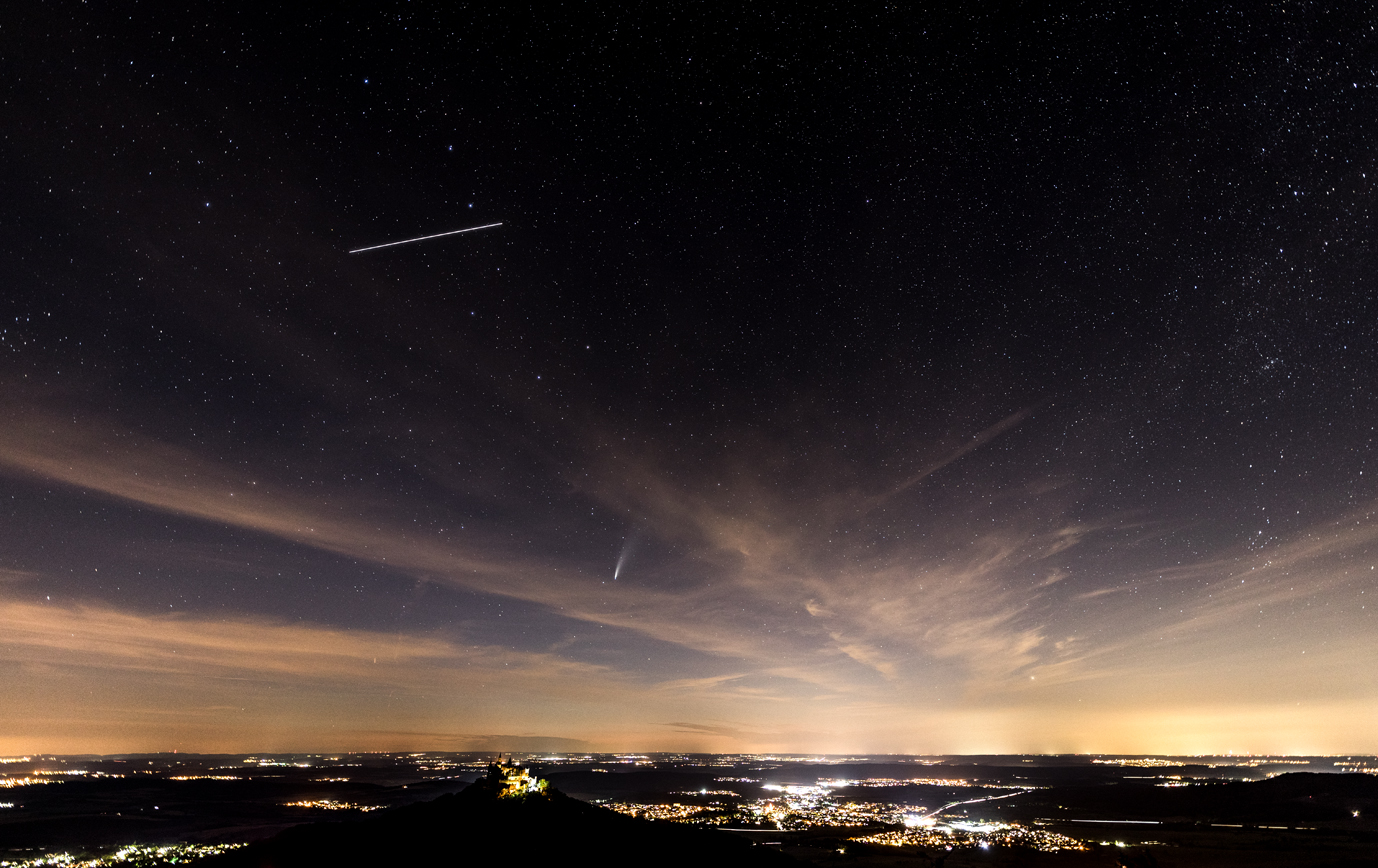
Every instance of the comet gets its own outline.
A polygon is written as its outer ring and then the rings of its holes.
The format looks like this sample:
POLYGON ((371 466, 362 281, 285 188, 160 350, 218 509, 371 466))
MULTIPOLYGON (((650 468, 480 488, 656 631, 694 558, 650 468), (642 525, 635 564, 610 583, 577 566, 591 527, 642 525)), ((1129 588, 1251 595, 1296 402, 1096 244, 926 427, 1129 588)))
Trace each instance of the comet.
POLYGON ((397 241, 350 250, 347 253, 354 254, 389 247, 418 242, 446 236, 471 232, 504 225, 500 222, 445 232, 397 241))
POLYGON ((637 544, 637 536, 634 531, 624 543, 615 567, 613 579, 617 580, 620 574, 633 554, 637 544))

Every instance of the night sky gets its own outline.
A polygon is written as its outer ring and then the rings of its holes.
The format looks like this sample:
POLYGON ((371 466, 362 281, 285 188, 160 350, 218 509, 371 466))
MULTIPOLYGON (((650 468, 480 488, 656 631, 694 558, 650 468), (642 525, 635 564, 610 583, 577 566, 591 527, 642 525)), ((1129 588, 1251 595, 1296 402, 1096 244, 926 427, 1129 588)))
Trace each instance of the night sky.
POLYGON ((1378 418, 1378 16, 1360 3, 1347 18, 1310 5, 967 5, 960 10, 859 7, 813 12, 668 4, 638 12, 598 6, 550 12, 444 3, 164 5, 128 2, 6 8, 0 47, 0 751, 457 749, 539 743, 576 749, 849 752, 1378 752, 1378 418), (491 229, 362 253, 350 249, 496 222, 491 229))

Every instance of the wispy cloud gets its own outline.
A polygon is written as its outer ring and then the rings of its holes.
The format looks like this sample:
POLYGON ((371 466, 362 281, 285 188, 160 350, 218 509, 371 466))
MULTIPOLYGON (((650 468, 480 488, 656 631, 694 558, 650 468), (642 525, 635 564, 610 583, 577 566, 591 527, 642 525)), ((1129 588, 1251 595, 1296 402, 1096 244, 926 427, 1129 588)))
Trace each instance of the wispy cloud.
MULTIPOLYGON (((889 678, 901 673, 915 653, 961 661, 975 672, 1010 672, 1024 666, 1039 640, 1036 628, 1017 625, 1019 600, 1000 587, 1007 570, 1067 543, 1069 532, 1057 531, 1051 544, 1038 535, 1004 530, 978 535, 961 548, 910 552, 911 568, 894 564, 894 556, 867 556, 865 541, 852 542, 843 523, 872 501, 824 491, 815 502, 790 503, 781 492, 761 483, 736 484, 725 496, 678 483, 648 460, 619 465, 591 489, 601 499, 639 517, 662 539, 679 540, 702 566, 702 580, 669 588, 623 583, 611 594, 603 582, 522 554, 492 539, 423 530, 397 521, 406 504, 376 502, 365 492, 318 486, 310 496, 252 470, 209 462, 189 451, 104 425, 100 436, 67 420, 26 413, 0 427, 0 464, 19 471, 159 509, 268 534, 303 545, 374 562, 425 577, 547 605, 566 616, 637 630, 657 639, 778 671, 794 656, 830 649, 889 678)), ((1025 414, 1016 414, 978 434, 925 472, 950 464, 1015 425, 1025 414)), ((913 475, 889 496, 913 485, 913 475)))
POLYGON ((438 638, 242 618, 212 619, 174 614, 154 615, 118 610, 107 606, 42 604, 0 599, 0 634, 10 660, 104 670, 119 670, 225 678, 260 677, 304 681, 333 681, 361 685, 415 685, 439 677, 450 680, 445 671, 462 673, 466 679, 547 677, 604 680, 611 675, 606 669, 544 654, 526 653, 488 646, 463 646, 438 638))
POLYGON ((695 477, 648 450, 591 461, 580 492, 624 515, 675 557, 640 559, 635 575, 617 583, 478 531, 461 534, 412 521, 408 500, 338 483, 287 484, 267 470, 225 462, 115 428, 25 413, 0 426, 0 465, 10 471, 384 566, 424 579, 536 603, 566 618, 619 627, 718 658, 717 671, 651 677, 633 660, 617 657, 601 668, 572 660, 573 643, 551 642, 545 654, 513 656, 496 648, 463 648, 441 638, 296 625, 237 616, 218 622, 116 611, 94 605, 61 609, 14 603, 0 607, 0 633, 18 658, 43 666, 89 659, 120 670, 227 677, 274 677, 417 686, 430 677, 459 690, 500 680, 564 696, 637 697, 657 708, 729 709, 806 709, 820 697, 856 716, 897 709, 897 695, 932 688, 954 705, 1029 702, 1054 690, 1110 695, 1122 684, 1158 685, 1156 673, 1182 671, 1172 647, 1206 649, 1253 612, 1303 601, 1318 588, 1342 588, 1362 581, 1360 555, 1378 546, 1378 535, 1365 509, 1258 549, 1243 543, 1194 562, 1159 566, 1137 553, 1136 569, 1115 568, 1115 584, 1097 587, 1086 580, 1086 564, 1110 555, 1107 538, 1131 542, 1158 531, 1142 517, 1081 519, 1074 485, 1014 485, 981 494, 980 506, 958 516, 945 513, 948 488, 917 484, 927 478, 964 491, 982 482, 983 474, 963 464, 1027 418, 1011 415, 877 494, 847 482, 846 468, 820 459, 808 483, 779 484, 762 457, 780 446, 763 441, 734 453, 732 473, 695 477), (1172 587, 1176 614, 1150 599, 1172 587))

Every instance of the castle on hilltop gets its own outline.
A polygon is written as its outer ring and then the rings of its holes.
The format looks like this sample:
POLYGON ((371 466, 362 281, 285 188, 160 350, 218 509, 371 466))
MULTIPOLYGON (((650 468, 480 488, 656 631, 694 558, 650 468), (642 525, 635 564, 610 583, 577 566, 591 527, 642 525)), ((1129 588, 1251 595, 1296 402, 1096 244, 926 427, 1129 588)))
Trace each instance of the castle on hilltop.
POLYGON ((514 762, 505 763, 501 754, 495 761, 489 765, 488 780, 494 785, 497 796, 501 798, 525 795, 529 793, 544 793, 548 786, 547 782, 537 778, 529 772, 525 766, 514 762))

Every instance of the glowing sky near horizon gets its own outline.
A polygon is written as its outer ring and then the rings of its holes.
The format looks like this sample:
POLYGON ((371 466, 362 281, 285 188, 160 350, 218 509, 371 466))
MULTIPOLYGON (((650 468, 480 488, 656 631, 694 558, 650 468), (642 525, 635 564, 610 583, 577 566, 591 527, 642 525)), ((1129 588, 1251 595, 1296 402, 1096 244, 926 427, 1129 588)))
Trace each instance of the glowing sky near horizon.
POLYGON ((490 19, 389 4, 322 22, 287 11, 270 26, 219 13, 47 20, 40 9, 5 38, 13 42, 0 263, 0 753, 462 748, 508 734, 597 749, 840 752, 1378 752, 1378 532, 1374 431, 1378 421, 1378 290, 1373 269, 1376 93, 1368 23, 1274 11, 1172 18, 1153 10, 1047 20, 899 11, 829 29, 821 19, 490 19), (455 224, 458 215, 500 230, 349 257, 351 242, 455 224))

